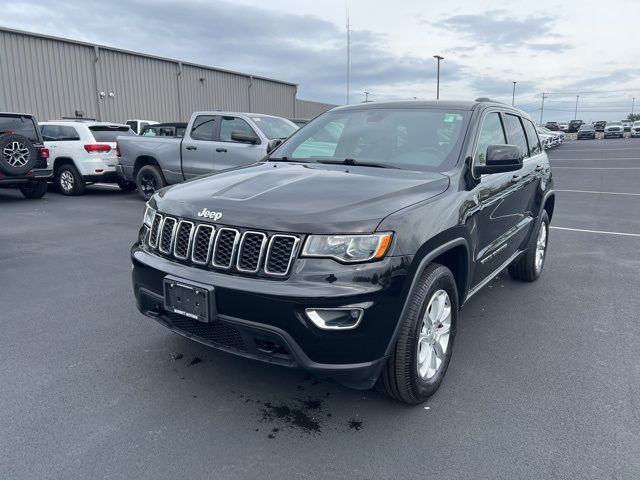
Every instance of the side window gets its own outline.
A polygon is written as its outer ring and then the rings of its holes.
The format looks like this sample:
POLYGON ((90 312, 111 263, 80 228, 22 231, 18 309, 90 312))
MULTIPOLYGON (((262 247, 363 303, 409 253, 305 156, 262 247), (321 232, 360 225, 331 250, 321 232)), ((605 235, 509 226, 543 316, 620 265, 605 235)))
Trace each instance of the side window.
POLYGON ((42 136, 44 141, 58 141, 59 137, 59 127, 54 125, 44 125, 41 129, 42 136))
POLYGON ((228 117, 226 116, 221 118, 220 135, 219 140, 223 142, 235 142, 231 138, 232 132, 236 131, 244 133, 251 135, 257 136, 254 131, 246 121, 240 118, 234 117, 228 117))
POLYGON ((528 142, 529 146, 529 150, 530 156, 536 155, 542 152, 542 150, 536 130, 533 124, 530 120, 522 119, 524 124, 528 142))
POLYGON ((59 126, 59 141, 79 141, 80 137, 77 131, 74 127, 68 126, 59 126))
POLYGON ((215 127, 215 116, 202 115, 197 117, 194 122, 192 128, 190 136, 194 140, 213 141, 214 137, 215 127))
POLYGON ((501 119, 499 113, 493 112, 486 115, 483 122, 479 136, 474 159, 477 164, 484 164, 486 160, 486 155, 487 149, 490 145, 503 144, 507 144, 501 119))
POLYGON ((518 116, 510 114, 504 114, 505 124, 509 144, 519 146, 525 158, 529 156, 527 141, 520 118, 518 116))

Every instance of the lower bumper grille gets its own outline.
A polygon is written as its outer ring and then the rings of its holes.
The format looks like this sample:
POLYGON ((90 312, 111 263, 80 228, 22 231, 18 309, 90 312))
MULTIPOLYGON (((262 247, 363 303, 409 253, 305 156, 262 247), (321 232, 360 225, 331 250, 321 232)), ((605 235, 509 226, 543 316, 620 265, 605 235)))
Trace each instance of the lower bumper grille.
POLYGON ((166 312, 166 317, 173 328, 203 339, 219 346, 242 352, 246 352, 247 348, 242 336, 237 328, 220 321, 205 323, 182 316, 174 313, 166 312))

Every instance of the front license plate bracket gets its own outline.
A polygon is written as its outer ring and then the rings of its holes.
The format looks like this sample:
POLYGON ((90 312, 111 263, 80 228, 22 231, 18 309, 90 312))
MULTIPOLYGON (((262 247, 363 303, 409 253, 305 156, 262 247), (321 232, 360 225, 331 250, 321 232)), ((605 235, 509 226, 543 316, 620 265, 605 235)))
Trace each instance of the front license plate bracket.
POLYGON ((164 306, 165 310, 182 315, 186 317, 206 323, 214 321, 217 316, 214 287, 185 280, 172 276, 166 276, 163 283, 164 295, 164 306))

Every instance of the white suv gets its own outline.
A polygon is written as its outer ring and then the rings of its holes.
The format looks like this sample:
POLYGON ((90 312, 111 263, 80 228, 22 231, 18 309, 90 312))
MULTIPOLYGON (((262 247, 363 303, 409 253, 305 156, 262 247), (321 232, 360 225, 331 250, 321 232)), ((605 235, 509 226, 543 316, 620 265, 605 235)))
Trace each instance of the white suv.
POLYGON ((118 160, 116 154, 116 137, 127 135, 135 135, 128 125, 114 124, 100 122, 80 120, 39 122, 45 145, 50 150, 49 166, 53 169, 55 185, 62 194, 69 195, 83 195, 87 183, 117 183, 123 191, 130 191, 135 190, 135 183, 120 179, 115 171, 118 160))

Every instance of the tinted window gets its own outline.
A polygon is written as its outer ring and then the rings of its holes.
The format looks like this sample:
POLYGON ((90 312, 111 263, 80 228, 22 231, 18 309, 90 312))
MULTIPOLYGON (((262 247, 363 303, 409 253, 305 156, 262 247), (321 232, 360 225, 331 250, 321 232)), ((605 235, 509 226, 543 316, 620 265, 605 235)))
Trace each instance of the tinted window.
POLYGON ((536 155, 542 152, 542 150, 536 130, 533 124, 530 120, 523 119, 524 124, 528 142, 529 146, 529 155, 531 156, 536 155))
POLYGON ((126 124, 127 125, 131 127, 131 128, 134 132, 138 132, 138 122, 136 121, 127 121, 126 124))
POLYGON ((0 116, 0 134, 13 133, 25 136, 33 143, 40 143, 37 129, 32 117, 10 116, 0 116))
POLYGON ((215 127, 215 116, 208 116, 204 115, 202 116, 198 116, 195 120, 191 132, 191 138, 195 140, 213 141, 214 137, 215 127))
POLYGON ((519 146, 525 158, 529 156, 527 142, 525 134, 519 117, 511 114, 504 115, 506 132, 509 144, 519 146))
POLYGON ((235 142, 231 138, 232 132, 240 132, 251 135, 256 135, 253 130, 246 121, 240 118, 234 117, 228 117, 226 116, 221 118, 220 135, 219 140, 223 142, 235 142))
POLYGON ((452 167, 458 160, 463 136, 468 120, 469 112, 462 110, 447 111, 435 108, 431 109, 407 108, 377 108, 373 106, 367 109, 339 110, 326 113, 309 122, 306 126, 295 133, 272 155, 308 160, 321 159, 342 161, 348 159, 364 162, 386 164, 409 170, 426 171, 443 171, 452 167))
POLYGON ((128 127, 122 126, 123 127, 101 126, 94 126, 89 128, 96 142, 115 143, 118 136, 132 136, 136 134, 128 127))
POLYGON ((479 164, 484 164, 486 160, 486 156, 487 148, 491 145, 506 144, 506 140, 500 116, 497 112, 493 112, 486 115, 484 119, 478 140, 475 156, 475 162, 479 164))
POLYGON ((272 139, 276 138, 285 139, 289 137, 294 132, 299 128, 292 122, 283 118, 264 116, 254 116, 252 119, 267 138, 272 139))
POLYGON ((43 139, 45 141, 76 141, 80 140, 77 130, 73 127, 69 126, 46 125, 41 128, 43 139))

